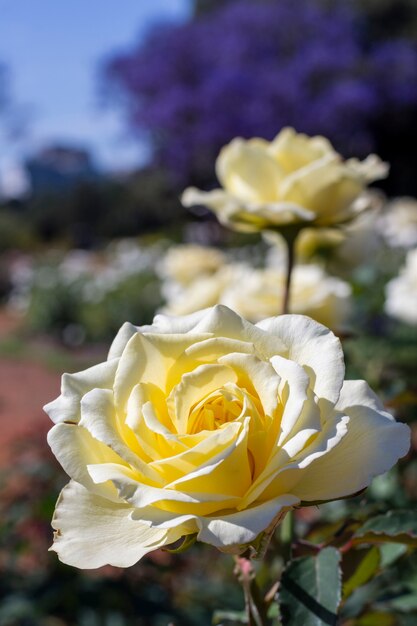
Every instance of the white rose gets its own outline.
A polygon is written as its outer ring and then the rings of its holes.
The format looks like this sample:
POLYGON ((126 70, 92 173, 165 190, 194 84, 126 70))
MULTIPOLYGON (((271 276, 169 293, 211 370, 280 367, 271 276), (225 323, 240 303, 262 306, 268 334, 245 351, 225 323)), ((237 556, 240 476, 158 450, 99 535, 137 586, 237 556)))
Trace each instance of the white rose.
POLYGON ((181 200, 185 206, 203 204, 213 210, 221 222, 235 229, 249 232, 267 229, 278 229, 286 226, 303 225, 325 226, 345 223, 366 207, 361 196, 369 182, 387 176, 388 166, 372 154, 362 163, 355 159, 344 161, 324 137, 308 137, 285 127, 272 142, 257 138, 248 140, 237 138, 222 149, 216 163, 216 172, 222 188, 207 192, 192 188, 186 189, 181 200))
POLYGON ((193 244, 184 244, 171 247, 158 267, 162 278, 172 280, 183 286, 187 285, 197 278, 199 278, 203 275, 210 275, 221 268, 224 264, 226 259, 225 255, 219 249, 193 244))
MULTIPOLYGON (((289 308, 292 313, 304 314, 333 329, 341 329, 348 318, 351 310, 351 286, 341 279, 327 275, 323 269, 316 265, 299 265, 294 268, 291 287, 289 308)), ((280 310, 284 295, 286 276, 283 269, 269 269, 249 270, 244 278, 244 283, 236 282, 224 291, 220 301, 251 321, 256 322, 275 314, 280 310)))
MULTIPOLYGON (((224 304, 253 323, 280 312, 284 295, 286 276, 283 266, 275 268, 255 269, 244 264, 231 264, 211 276, 197 279, 183 290, 165 285, 164 293, 168 301, 162 312, 171 315, 185 315, 216 304, 224 304)), ((351 288, 349 284, 337 278, 327 275, 321 267, 314 265, 299 265, 294 268, 290 297, 290 312, 308 315, 333 329, 341 329, 348 318, 351 310, 351 288)))
POLYGON ((107 563, 127 568, 150 551, 191 535, 222 550, 237 552, 281 519, 289 509, 305 501, 330 500, 351 495, 367 486, 375 475, 387 471, 409 448, 409 427, 395 422, 364 381, 344 381, 344 364, 340 342, 329 330, 306 317, 293 315, 270 318, 254 326, 225 307, 217 307, 182 318, 157 317, 152 326, 138 328, 126 323, 113 344, 107 361, 77 374, 64 374, 61 397, 45 407, 55 425, 47 437, 53 451, 71 479, 59 497, 53 522, 56 533, 53 548, 64 562, 82 568, 95 568, 107 563))
POLYGON ((395 199, 387 204, 379 221, 379 231, 386 241, 392 247, 396 247, 411 248, 417 246, 417 200, 413 198, 404 197, 395 199))
POLYGON ((388 283, 386 287, 386 293, 385 310, 387 314, 400 320, 412 325, 417 325, 417 248, 408 252, 405 265, 401 270, 399 275, 388 283))

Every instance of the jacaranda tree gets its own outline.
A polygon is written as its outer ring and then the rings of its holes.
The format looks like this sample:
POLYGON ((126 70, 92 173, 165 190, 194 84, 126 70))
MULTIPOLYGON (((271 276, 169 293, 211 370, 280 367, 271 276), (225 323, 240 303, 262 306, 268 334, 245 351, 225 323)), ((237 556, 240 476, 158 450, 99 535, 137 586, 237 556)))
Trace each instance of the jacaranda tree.
MULTIPOLYGON (((155 164, 166 166, 183 182, 209 182, 213 177, 213 162, 221 146, 236 136, 261 136, 270 140, 283 125, 291 125, 309 134, 325 134, 344 155, 364 155, 373 150, 396 151, 391 142, 414 123, 413 109, 417 103, 417 53, 413 43, 402 39, 371 42, 369 25, 364 15, 340 1, 325 4, 319 0, 308 0, 252 3, 246 0, 234 0, 212 11, 202 13, 186 24, 157 26, 146 39, 125 52, 114 55, 105 63, 105 79, 112 95, 120 95, 131 129, 140 136, 148 136, 152 144, 155 164), (387 119, 394 130, 386 139, 387 119)), ((393 162, 392 154, 381 154, 393 162)))

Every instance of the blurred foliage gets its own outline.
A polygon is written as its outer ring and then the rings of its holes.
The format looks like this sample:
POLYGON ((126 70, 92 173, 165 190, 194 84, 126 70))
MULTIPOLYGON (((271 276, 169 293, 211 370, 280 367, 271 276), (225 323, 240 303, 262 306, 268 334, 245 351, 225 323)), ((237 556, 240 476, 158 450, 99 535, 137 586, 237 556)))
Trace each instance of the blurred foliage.
POLYGON ((0 253, 12 249, 17 249, 22 251, 29 250, 33 250, 37 245, 37 238, 31 225, 26 220, 22 219, 18 213, 6 208, 0 211, 0 253))
POLYGON ((132 236, 167 229, 178 230, 185 221, 191 218, 181 205, 169 179, 162 171, 145 169, 119 180, 111 177, 77 183, 68 190, 63 191, 55 190, 40 192, 16 202, 4 202, 0 207, 0 250, 36 248, 42 242, 59 242, 68 246, 86 248, 99 247, 102 243, 114 237, 132 236))
POLYGON ((128 320, 140 325, 150 323, 163 300, 160 289, 160 283, 153 267, 161 249, 149 247, 142 255, 143 248, 128 243, 126 249, 120 246, 107 252, 109 257, 78 252, 79 256, 63 256, 55 253, 42 260, 32 268, 11 297, 15 298, 17 306, 24 311, 25 328, 30 332, 47 334, 55 337, 69 346, 77 346, 89 341, 111 341, 123 323, 128 320))

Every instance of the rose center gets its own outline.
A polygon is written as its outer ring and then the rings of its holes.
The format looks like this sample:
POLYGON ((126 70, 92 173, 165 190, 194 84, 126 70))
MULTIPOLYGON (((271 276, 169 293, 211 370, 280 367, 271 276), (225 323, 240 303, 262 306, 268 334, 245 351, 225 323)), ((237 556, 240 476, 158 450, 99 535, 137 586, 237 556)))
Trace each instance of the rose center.
POLYGON ((242 402, 225 389, 219 389, 203 399, 199 402, 191 409, 188 423, 188 433, 196 433, 205 430, 215 430, 220 428, 227 423, 235 420, 242 412, 242 402))

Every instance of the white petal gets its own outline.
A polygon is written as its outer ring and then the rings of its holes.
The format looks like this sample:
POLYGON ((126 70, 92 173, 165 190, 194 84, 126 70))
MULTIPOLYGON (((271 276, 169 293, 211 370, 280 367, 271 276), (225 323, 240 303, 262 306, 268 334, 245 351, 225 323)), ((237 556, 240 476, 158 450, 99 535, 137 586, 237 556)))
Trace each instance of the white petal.
POLYGON ((272 500, 284 493, 299 495, 294 486, 309 470, 309 465, 314 461, 322 456, 327 455, 331 449, 335 447, 346 434, 349 418, 338 413, 334 413, 333 418, 327 420, 321 432, 307 445, 305 433, 301 432, 288 442, 288 446, 297 449, 296 457, 292 457, 283 449, 277 449, 277 453, 273 456, 263 472, 253 484, 243 500, 241 506, 247 506, 258 499, 267 500, 272 500))
POLYGON ((280 382, 280 378, 273 369, 270 364, 252 355, 232 352, 221 357, 218 362, 226 364, 231 367, 242 380, 238 380, 238 385, 249 390, 253 387, 255 394, 259 397, 264 411, 267 416, 272 416, 277 408, 279 400, 279 396, 278 391, 280 382))
POLYGON ((110 463, 87 466, 92 479, 98 485, 110 481, 115 485, 122 503, 127 503, 140 510, 156 503, 170 503, 171 507, 176 503, 180 503, 180 508, 192 512, 196 510, 204 514, 214 511, 227 509, 235 506, 240 500, 239 496, 217 493, 206 493, 178 491, 170 488, 162 489, 138 483, 132 471, 119 465, 110 463))
POLYGON ((326 404, 330 406, 337 402, 343 382, 345 369, 342 347, 338 338, 327 328, 307 317, 300 315, 283 315, 258 322, 256 326, 275 336, 286 346, 286 350, 281 355, 301 365, 308 374, 311 381, 311 386, 318 398, 323 400, 319 403, 324 411, 326 404))
POLYGON ((175 386, 167 399, 167 404, 170 412, 171 418, 176 428, 177 432, 182 434, 187 432, 188 422, 192 407, 201 401, 212 392, 217 390, 229 382, 236 382, 237 377, 233 369, 224 365, 216 364, 203 364, 194 369, 194 371, 184 374, 179 384, 175 386))
POLYGON ((303 500, 324 500, 342 497, 355 493, 370 484, 372 478, 387 471, 408 451, 410 444, 410 429, 404 424, 395 422, 391 416, 385 411, 379 401, 364 381, 346 381, 337 408, 350 417, 347 433, 331 451, 317 459, 304 471, 304 476, 292 491, 303 500))
POLYGON ((281 202, 268 203, 255 207, 247 207, 248 209, 252 208, 253 212, 264 218, 267 223, 270 222, 264 227, 282 226, 287 224, 298 223, 304 221, 312 221, 316 218, 316 214, 312 211, 307 209, 301 205, 290 202, 281 201, 281 202))
POLYGON ((161 529, 151 528, 146 524, 129 516, 135 511, 132 507, 121 504, 116 504, 91 493, 76 482, 71 481, 62 491, 58 500, 52 524, 56 532, 51 550, 57 552, 60 560, 69 565, 84 569, 97 568, 109 564, 118 567, 128 567, 134 564, 149 552, 174 541, 178 538, 178 533, 161 529))
POLYGON ((255 140, 246 141, 237 137, 222 149, 216 162, 216 174, 222 186, 231 194, 244 202, 270 202, 278 198, 279 188, 283 173, 277 162, 267 151, 264 145, 255 140))
POLYGON ((119 358, 122 354, 125 347, 132 336, 138 332, 138 327, 135 326, 128 322, 126 322, 121 327, 111 345, 108 356, 108 360, 115 358, 119 358))
POLYGON ((44 406, 44 409, 54 423, 67 422, 78 422, 80 418, 80 402, 82 397, 89 391, 95 388, 108 389, 112 389, 119 359, 112 359, 112 360, 101 363, 78 373, 70 374, 63 374, 61 386, 61 395, 55 400, 44 406))
POLYGON ((54 454, 67 474, 76 481, 80 483, 93 492, 113 500, 118 501, 117 493, 112 484, 95 485, 87 470, 87 464, 104 463, 113 463, 127 466, 122 459, 106 445, 94 439, 88 431, 80 426, 69 424, 57 424, 48 432, 48 442, 54 454))
POLYGON ((262 330, 260 324, 254 325, 249 322, 228 307, 223 305, 217 305, 209 309, 206 309, 199 322, 194 329, 194 332, 205 333, 212 333, 217 337, 226 337, 243 341, 253 343, 257 352, 261 358, 268 358, 274 354, 280 354, 286 350, 286 346, 276 334, 267 333, 262 330))
POLYGON ((271 363, 275 371, 281 377, 281 382, 279 390, 281 402, 284 404, 284 408, 281 423, 281 432, 279 440, 279 446, 283 443, 294 427, 302 412, 304 405, 307 400, 307 391, 310 383, 310 379, 302 366, 295 362, 284 358, 278 355, 271 358, 271 363))
POLYGON ((203 205, 208 207, 215 212, 224 213, 233 213, 239 209, 240 203, 230 194, 222 189, 218 188, 207 192, 198 189, 194 187, 190 187, 184 191, 181 197, 182 204, 187 208, 198 205, 203 205))
POLYGON ((152 325, 139 327, 139 331, 142 333, 160 333, 164 334, 169 333, 180 334, 184 334, 192 331, 199 322, 205 315, 207 311, 205 310, 201 310, 191 314, 182 316, 174 316, 162 314, 156 315, 152 325))
POLYGON ((266 529, 277 515, 287 507, 291 507, 299 503, 299 498, 288 494, 284 494, 278 498, 255 507, 231 514, 213 518, 205 517, 197 518, 197 523, 200 529, 198 536, 199 540, 212 545, 218 548, 223 548, 228 546, 244 544, 254 540, 262 531, 266 529))
POLYGON ((146 463, 135 453, 135 449, 138 449, 138 445, 135 435, 129 427, 122 423, 116 413, 113 401, 113 394, 110 390, 94 389, 86 394, 81 401, 81 412, 82 416, 80 421, 79 426, 84 428, 98 441, 104 444, 151 481, 158 481, 159 477, 157 473, 152 471, 146 463))

